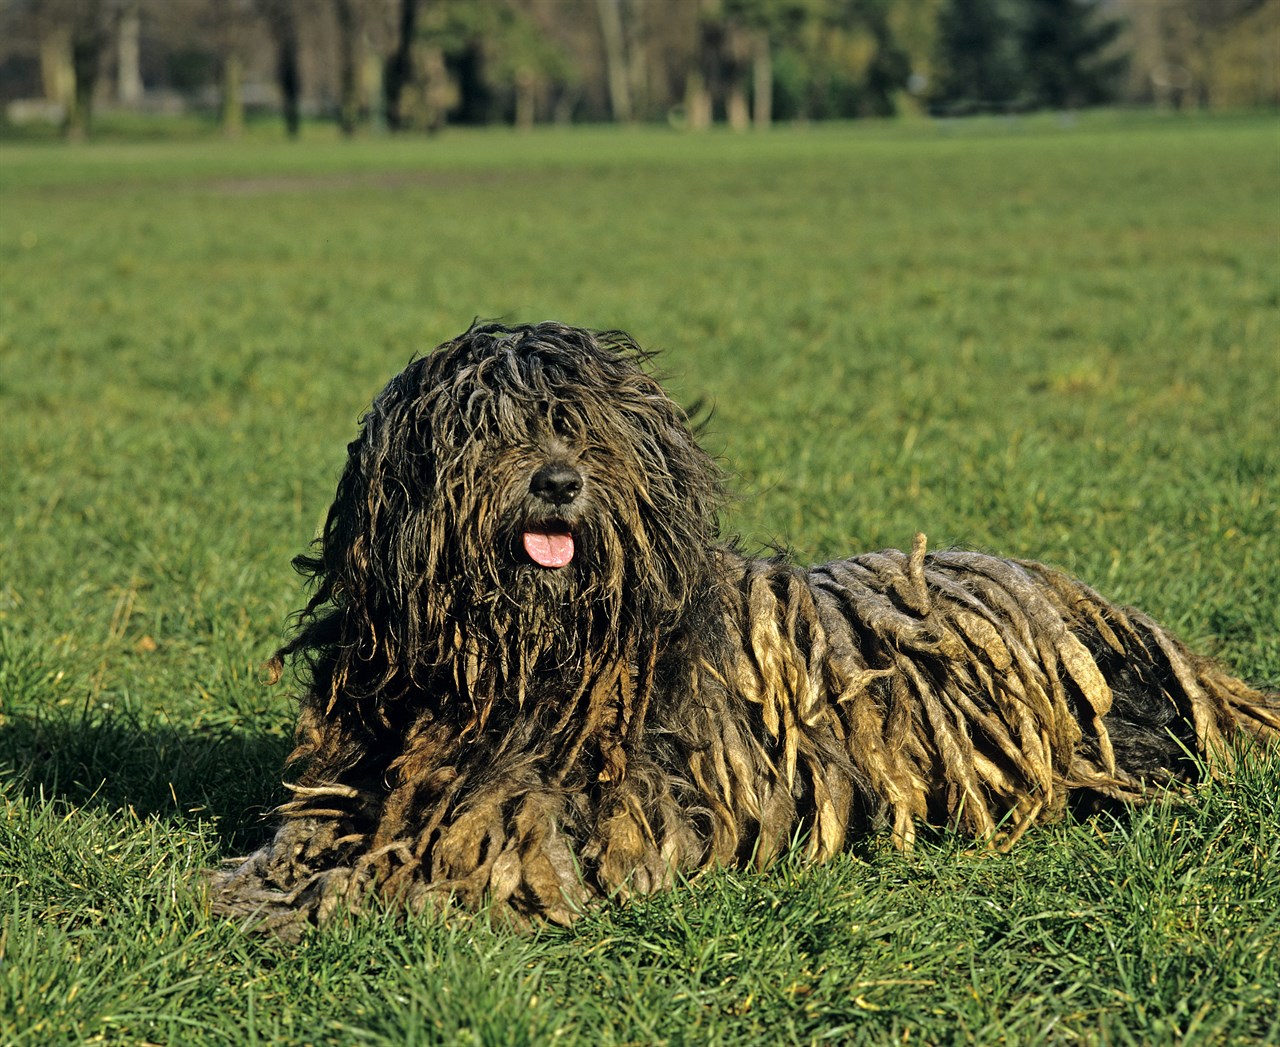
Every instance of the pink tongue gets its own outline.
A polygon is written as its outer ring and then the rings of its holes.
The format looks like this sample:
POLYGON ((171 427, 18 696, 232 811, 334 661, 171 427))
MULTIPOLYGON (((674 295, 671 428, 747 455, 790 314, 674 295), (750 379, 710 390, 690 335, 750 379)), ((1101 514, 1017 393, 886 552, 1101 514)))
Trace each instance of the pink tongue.
POLYGON ((554 534, 535 532, 523 532, 523 545, 527 554, 535 563, 548 568, 560 568, 570 563, 574 555, 574 540, 571 534, 554 534))

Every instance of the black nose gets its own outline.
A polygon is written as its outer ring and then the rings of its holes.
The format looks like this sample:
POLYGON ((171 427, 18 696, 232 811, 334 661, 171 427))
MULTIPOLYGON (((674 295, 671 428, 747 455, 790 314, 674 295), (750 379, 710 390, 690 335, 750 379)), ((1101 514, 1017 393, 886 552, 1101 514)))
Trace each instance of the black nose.
POLYGON ((535 496, 552 505, 562 506, 572 502, 582 490, 583 480, 578 471, 565 463, 551 463, 540 468, 533 476, 530 483, 530 492, 535 496))

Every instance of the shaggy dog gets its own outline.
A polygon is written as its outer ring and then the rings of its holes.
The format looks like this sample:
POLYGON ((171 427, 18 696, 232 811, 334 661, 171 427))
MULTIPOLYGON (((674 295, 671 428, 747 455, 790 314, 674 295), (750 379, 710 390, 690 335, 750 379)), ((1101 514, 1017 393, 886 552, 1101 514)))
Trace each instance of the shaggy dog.
POLYGON ((949 825, 1007 847, 1033 823, 1108 801, 1136 802, 1227 766, 1237 737, 1280 738, 1280 704, 1196 656, 1144 614, 1113 605, 1082 584, 1046 566, 965 552, 885 551, 806 569, 781 559, 751 559, 720 537, 721 476, 680 410, 650 374, 645 354, 625 336, 547 324, 513 327, 481 324, 408 366, 377 396, 354 442, 314 555, 294 560, 315 585, 294 637, 275 654, 276 673, 291 656, 305 685, 292 760, 299 772, 271 843, 214 879, 214 907, 288 935, 374 895, 414 910, 449 899, 514 917, 569 922, 589 898, 649 893, 707 865, 764 864, 799 837, 813 860, 831 857, 856 834, 886 823, 899 846, 910 846, 919 824, 949 825))

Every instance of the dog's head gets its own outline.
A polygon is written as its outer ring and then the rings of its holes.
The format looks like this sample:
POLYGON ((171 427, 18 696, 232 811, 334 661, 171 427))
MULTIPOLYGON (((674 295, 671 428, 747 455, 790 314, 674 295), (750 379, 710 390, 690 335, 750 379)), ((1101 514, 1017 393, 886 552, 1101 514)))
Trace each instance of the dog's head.
POLYGON ((462 691, 501 689, 522 695, 534 675, 577 670, 593 652, 628 649, 638 632, 655 636, 672 625, 707 578, 721 491, 718 469, 696 442, 685 415, 648 371, 646 356, 628 337, 546 323, 515 327, 481 323, 408 366, 377 396, 354 441, 315 556, 297 558, 296 564, 319 583, 303 618, 311 621, 286 652, 327 646, 329 658, 349 656, 344 687, 387 688, 394 677, 417 682, 444 671, 462 691))

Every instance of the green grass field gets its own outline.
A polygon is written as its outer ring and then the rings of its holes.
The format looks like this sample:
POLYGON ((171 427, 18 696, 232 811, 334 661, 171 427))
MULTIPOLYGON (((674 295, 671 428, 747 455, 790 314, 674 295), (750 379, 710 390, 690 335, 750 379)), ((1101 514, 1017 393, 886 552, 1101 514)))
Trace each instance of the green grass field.
POLYGON ((656 349, 676 397, 715 405, 708 437, 738 492, 725 526, 753 548, 782 544, 806 561, 910 543, 913 536, 1050 561, 1153 613, 1256 683, 1280 686, 1280 139, 1274 119, 1161 119, 1104 115, 1079 120, 806 128, 746 137, 610 130, 448 134, 437 139, 275 142, 0 146, 0 1043, 704 1044, 855 1043, 1274 1043, 1280 1040, 1280 761, 1252 761, 1233 788, 1211 786, 1188 805, 1036 830, 1004 857, 943 833, 902 857, 876 837, 821 869, 786 862, 767 874, 720 873, 633 908, 593 911, 577 928, 516 937, 477 920, 364 916, 288 947, 251 939, 205 912, 196 872, 262 839, 292 725, 287 687, 266 687, 260 670, 302 597, 288 560, 314 536, 360 413, 391 373, 478 316, 621 327, 656 349))

